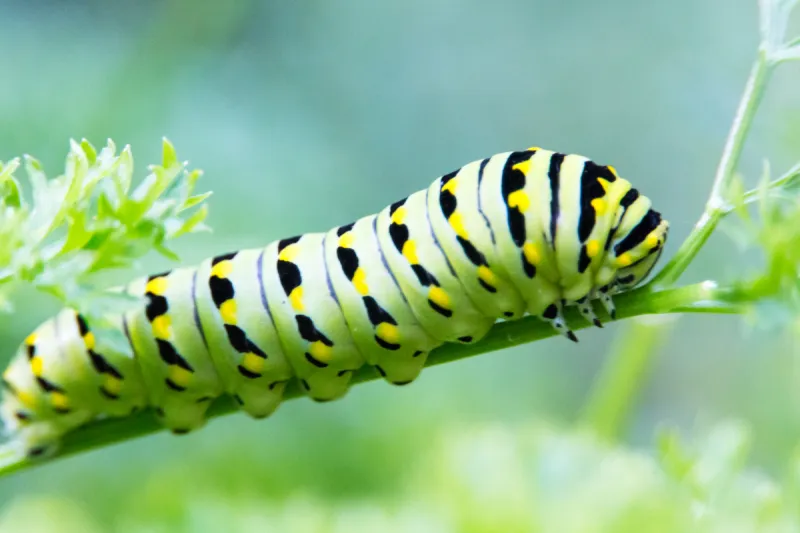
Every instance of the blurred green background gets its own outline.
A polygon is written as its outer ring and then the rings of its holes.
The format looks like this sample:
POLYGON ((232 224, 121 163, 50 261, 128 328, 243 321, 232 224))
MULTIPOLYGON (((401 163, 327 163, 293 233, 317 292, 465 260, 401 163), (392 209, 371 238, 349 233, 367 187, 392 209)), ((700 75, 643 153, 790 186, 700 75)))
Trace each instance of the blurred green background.
MULTIPOLYGON (((186 237, 176 245, 185 264, 240 247, 259 247, 274 239, 349 222, 429 184, 432 179, 476 158, 533 145, 582 154, 613 165, 652 199, 672 223, 670 254, 701 213, 725 135, 757 47, 757 3, 747 0, 606 1, 438 0, 307 2, 178 0, 124 2, 3 0, 0 11, 0 161, 30 152, 52 173, 60 172, 69 137, 132 145, 139 176, 158 159, 162 135, 173 141, 181 158, 206 171, 199 189, 213 191, 209 221, 215 232, 186 237)), ((315 524, 333 520, 340 531, 446 531, 442 510, 455 508, 425 494, 450 494, 457 481, 427 464, 478 438, 480 450, 468 466, 504 463, 504 446, 543 421, 569 427, 577 416, 620 323, 601 330, 584 330, 579 345, 553 339, 427 370, 416 384, 401 389, 374 382, 356 388, 342 401, 324 405, 292 400, 267 421, 256 423, 238 414, 213 421, 206 430, 183 438, 158 435, 96 451, 0 480, 0 527, 5 531, 317 531, 315 524), (426 503, 420 508, 405 503, 409 491, 426 503)), ((634 448, 650 447, 656 428, 668 424, 690 431, 732 416, 754 428, 752 463, 779 477, 800 436, 800 390, 796 341, 775 329, 748 327, 734 317, 693 315, 676 322, 646 383, 623 438, 634 448)), ((800 131, 799 69, 784 68, 775 77, 744 154, 743 169, 753 183, 767 155, 778 172, 797 157, 800 131)), ((737 278, 758 260, 741 252, 720 232, 687 274, 687 280, 737 278)), ((3 364, 26 333, 56 309, 48 301, 30 297, 0 323, 3 364)), ((522 497, 498 472, 478 480, 522 497)), ((166 261, 153 257, 137 274, 164 268, 166 261)), ((524 499, 511 507, 533 505, 524 499)))

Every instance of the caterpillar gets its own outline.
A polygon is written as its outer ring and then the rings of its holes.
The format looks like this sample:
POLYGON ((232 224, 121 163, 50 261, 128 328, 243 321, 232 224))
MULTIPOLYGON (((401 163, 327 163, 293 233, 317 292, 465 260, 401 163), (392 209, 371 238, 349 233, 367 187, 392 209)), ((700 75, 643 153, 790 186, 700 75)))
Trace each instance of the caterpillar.
POLYGON ((123 289, 145 303, 112 319, 126 337, 129 350, 102 345, 79 313, 67 308, 29 334, 4 372, 0 417, 9 439, 31 458, 53 454, 64 435, 99 417, 124 417, 142 408, 152 408, 162 425, 179 435, 202 427, 210 401, 226 393, 234 398, 244 412, 256 418, 270 416, 280 404, 287 383, 296 379, 309 398, 323 403, 346 394, 353 371, 371 364, 387 382, 405 386, 419 375, 431 350, 445 343, 475 343, 499 320, 515 320, 529 314, 539 317, 569 339, 578 341, 563 318, 563 306, 576 305, 584 318, 601 328, 592 303, 597 300, 615 317, 612 295, 630 289, 646 278, 662 253, 669 224, 612 166, 602 166, 582 156, 561 154, 536 147, 480 159, 436 179, 430 186, 373 214, 323 233, 311 233, 275 241, 261 249, 244 250, 211 258, 194 268, 179 268, 132 282, 123 289))

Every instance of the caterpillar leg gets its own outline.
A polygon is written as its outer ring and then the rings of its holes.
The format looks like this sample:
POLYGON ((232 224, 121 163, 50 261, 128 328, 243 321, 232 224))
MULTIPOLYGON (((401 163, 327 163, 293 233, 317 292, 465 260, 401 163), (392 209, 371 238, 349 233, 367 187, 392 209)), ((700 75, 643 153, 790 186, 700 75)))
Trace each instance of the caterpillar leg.
POLYGON ((607 286, 602 288, 598 291, 599 295, 600 302, 606 310, 612 319, 612 320, 616 319, 616 309, 611 296, 610 292, 610 288, 607 286))
POLYGON ((567 325, 563 315, 563 305, 560 301, 552 304, 545 309, 541 316, 542 319, 550 323, 553 328, 560 334, 572 341, 577 343, 578 339, 572 330, 567 325))
POLYGON ((592 300, 587 296, 576 302, 579 311, 584 318, 595 326, 599 328, 603 327, 602 323, 596 315, 593 308, 592 304, 592 300))

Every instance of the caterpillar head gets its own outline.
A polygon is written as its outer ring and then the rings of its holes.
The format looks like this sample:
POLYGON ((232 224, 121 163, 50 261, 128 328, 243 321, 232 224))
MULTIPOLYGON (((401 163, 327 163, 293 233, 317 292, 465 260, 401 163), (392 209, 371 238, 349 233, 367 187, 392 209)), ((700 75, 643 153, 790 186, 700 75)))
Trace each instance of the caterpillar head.
POLYGON ((654 267, 661 255, 668 235, 669 223, 656 211, 650 208, 650 202, 645 196, 640 196, 633 204, 622 210, 619 223, 611 236, 611 242, 606 255, 604 263, 596 278, 597 286, 607 286, 612 288, 613 292, 621 292, 634 287, 646 278, 654 267))
POLYGON ((615 263, 616 271, 612 284, 619 291, 627 290, 637 285, 647 277, 655 266, 663 251, 668 234, 669 224, 656 210, 648 209, 645 215, 627 231, 621 234, 618 229, 616 242, 610 251, 611 260, 615 263))

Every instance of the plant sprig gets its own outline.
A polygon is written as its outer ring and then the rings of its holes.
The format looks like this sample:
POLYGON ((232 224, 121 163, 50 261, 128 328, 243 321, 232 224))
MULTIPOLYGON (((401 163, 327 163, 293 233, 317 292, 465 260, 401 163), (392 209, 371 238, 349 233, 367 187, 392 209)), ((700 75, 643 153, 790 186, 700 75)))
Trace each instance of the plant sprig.
MULTIPOLYGON (((800 172, 800 161, 778 178, 771 178, 769 164, 765 163, 763 173, 757 187, 747 190, 741 175, 736 172, 747 136, 773 70, 783 62, 800 58, 800 37, 786 41, 789 20, 798 0, 759 0, 760 46, 727 137, 704 210, 694 227, 673 257, 645 288, 660 292, 673 287, 723 219, 735 212, 746 228, 738 233, 740 243, 759 246, 764 253, 765 265, 761 272, 749 278, 738 280, 717 293, 717 297, 731 306, 737 313, 757 318, 765 302, 777 303, 776 309, 791 320, 800 315, 800 172), (759 220, 755 222, 747 208, 752 204, 758 204, 759 220)), ((618 437, 633 405, 637 393, 644 385, 647 372, 672 321, 631 320, 620 332, 607 364, 587 399, 582 421, 600 435, 612 440, 618 437)), ((711 305, 708 312, 719 312, 719 307, 711 305)))
POLYGON ((114 143, 110 140, 99 152, 86 140, 70 142, 64 173, 52 178, 46 176, 39 161, 29 155, 0 164, 0 304, 10 311, 10 293, 22 283, 29 283, 38 290, 55 296, 61 304, 75 308, 88 316, 99 317, 120 305, 128 305, 130 300, 119 293, 105 291, 97 286, 96 275, 104 271, 129 268, 152 249, 171 259, 179 259, 167 246, 168 241, 190 232, 202 230, 208 207, 203 203, 210 193, 194 194, 195 184, 202 174, 199 170, 188 170, 186 164, 179 161, 171 142, 163 139, 161 164, 149 166, 149 175, 133 188, 134 161, 129 145, 118 154, 114 143), (24 195, 24 186, 15 175, 21 165, 26 172, 30 195, 24 195))
MULTIPOLYGON (((759 0, 760 28, 760 46, 723 149, 709 197, 703 213, 690 234, 670 261, 651 282, 656 286, 666 287, 675 283, 695 257, 724 216, 743 203, 743 199, 729 196, 748 133, 773 71, 782 62, 800 59, 800 37, 787 42, 786 33, 790 17, 799 0, 759 0)), ((787 190, 790 183, 798 179, 796 175, 800 166, 799 162, 783 181, 777 180, 767 185, 774 190, 787 190)), ((746 193, 757 196, 758 190, 746 193)))

